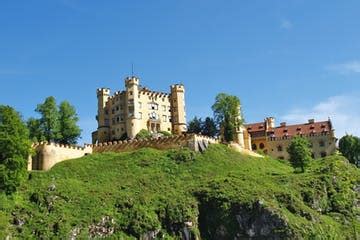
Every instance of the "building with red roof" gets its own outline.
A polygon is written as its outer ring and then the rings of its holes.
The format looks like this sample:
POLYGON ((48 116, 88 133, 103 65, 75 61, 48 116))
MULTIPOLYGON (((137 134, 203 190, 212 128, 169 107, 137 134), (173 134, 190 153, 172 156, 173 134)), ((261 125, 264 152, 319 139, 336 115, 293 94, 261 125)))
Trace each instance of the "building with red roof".
POLYGON ((256 151, 259 150, 273 157, 283 159, 288 159, 289 157, 286 149, 294 136, 301 136, 306 138, 310 141, 314 158, 324 157, 333 154, 336 150, 336 142, 337 140, 335 136, 333 127, 330 119, 323 121, 316 122, 314 119, 309 119, 307 123, 299 124, 289 125, 284 122, 279 124, 281 126, 275 126, 275 119, 272 117, 268 117, 262 122, 247 124, 244 125, 250 135, 251 139, 252 150, 256 151))

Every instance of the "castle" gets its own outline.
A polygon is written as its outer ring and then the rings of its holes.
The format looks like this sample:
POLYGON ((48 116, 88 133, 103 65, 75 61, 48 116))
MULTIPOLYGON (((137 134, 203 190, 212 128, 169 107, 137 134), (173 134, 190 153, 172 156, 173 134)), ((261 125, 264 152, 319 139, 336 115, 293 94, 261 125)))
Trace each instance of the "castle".
POLYGON ((96 118, 98 125, 97 131, 92 133, 92 140, 93 144, 125 139, 134 139, 137 134, 140 130, 144 129, 154 133, 165 131, 176 135, 180 135, 187 131, 185 107, 185 87, 181 84, 170 85, 170 93, 156 92, 140 85, 139 78, 133 76, 125 78, 125 90, 116 92, 112 97, 110 94, 110 89, 106 88, 97 89, 98 111, 96 118))
POLYGON ((313 158, 318 158, 327 156, 333 154, 336 150, 336 142, 337 140, 335 136, 333 127, 330 119, 326 121, 321 121, 317 122, 313 119, 309 119, 307 123, 293 125, 289 125, 284 122, 280 123, 280 126, 275 127, 275 119, 272 117, 268 117, 262 122, 246 124, 245 127, 251 136, 251 147, 253 151, 261 151, 275 158, 282 159, 289 159, 289 155, 287 151, 287 148, 291 141, 292 137, 297 136, 305 137, 311 143, 312 155, 313 158))

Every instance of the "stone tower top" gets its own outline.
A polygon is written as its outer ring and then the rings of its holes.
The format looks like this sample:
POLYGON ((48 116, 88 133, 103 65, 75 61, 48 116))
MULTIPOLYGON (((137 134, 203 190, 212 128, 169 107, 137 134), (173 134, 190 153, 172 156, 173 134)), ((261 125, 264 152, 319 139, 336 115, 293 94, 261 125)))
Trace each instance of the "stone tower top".
POLYGON ((126 77, 125 80, 125 86, 128 87, 132 86, 133 85, 139 85, 139 81, 140 81, 138 77, 134 76, 130 76, 132 77, 126 77))
POLYGON ((110 94, 110 89, 108 88, 98 88, 97 91, 97 96, 102 96, 106 95, 109 96, 110 94))

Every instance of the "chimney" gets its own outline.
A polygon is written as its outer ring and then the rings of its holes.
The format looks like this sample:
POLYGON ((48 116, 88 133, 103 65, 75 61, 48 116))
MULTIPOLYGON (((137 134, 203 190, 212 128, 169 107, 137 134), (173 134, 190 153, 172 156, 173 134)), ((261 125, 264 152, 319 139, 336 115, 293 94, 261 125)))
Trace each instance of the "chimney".
POLYGON ((272 129, 275 128, 275 119, 272 117, 268 117, 265 119, 266 125, 266 130, 272 129))
POLYGON ((316 121, 313 119, 309 119, 308 122, 310 124, 312 124, 316 121))
POLYGON ((286 126, 286 122, 281 122, 280 125, 281 127, 285 127, 286 126))

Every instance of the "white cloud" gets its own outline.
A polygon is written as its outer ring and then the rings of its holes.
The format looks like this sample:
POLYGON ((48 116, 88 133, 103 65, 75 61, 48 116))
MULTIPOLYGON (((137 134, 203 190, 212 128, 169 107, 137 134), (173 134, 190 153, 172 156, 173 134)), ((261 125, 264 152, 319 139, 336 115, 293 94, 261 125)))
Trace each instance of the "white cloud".
POLYGON ((339 138, 347 133, 355 135, 360 136, 360 95, 340 95, 338 96, 334 96, 327 99, 326 100, 316 104, 311 108, 300 108, 291 110, 289 113, 281 117, 282 121, 293 123, 307 122, 308 119, 323 120, 327 120, 329 116, 332 121, 335 131, 336 136, 339 138))
POLYGON ((293 28, 293 26, 292 22, 288 21, 290 20, 285 19, 283 20, 282 21, 280 26, 283 30, 284 29, 288 30, 293 28))
POLYGON ((354 60, 355 61, 351 61, 343 63, 330 65, 325 68, 331 71, 337 72, 341 74, 359 73, 360 73, 360 61, 354 60))

